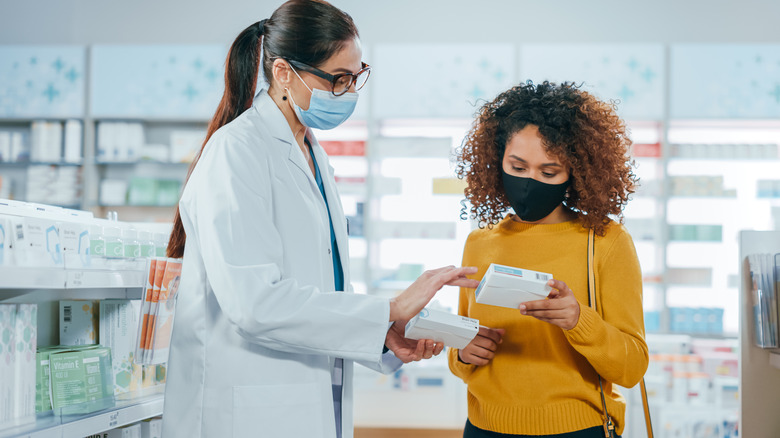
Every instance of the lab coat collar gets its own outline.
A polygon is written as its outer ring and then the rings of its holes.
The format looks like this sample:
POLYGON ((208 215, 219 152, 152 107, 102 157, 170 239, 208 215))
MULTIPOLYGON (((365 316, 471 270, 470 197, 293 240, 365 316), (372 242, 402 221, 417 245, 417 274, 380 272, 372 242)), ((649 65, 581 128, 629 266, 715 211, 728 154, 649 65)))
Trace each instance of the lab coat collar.
MULTIPOLYGON (((305 174, 313 188, 317 188, 316 182, 291 130, 288 123, 283 114, 266 90, 262 90, 255 99, 252 110, 257 112, 259 117, 263 120, 266 129, 273 137, 289 146, 288 156, 289 160, 305 174)), ((306 137, 311 140, 313 136, 307 127, 306 137)))
MULTIPOLYGON (((348 289, 348 252, 347 231, 343 219, 343 212, 339 195, 335 186, 331 181, 332 170, 328 164, 327 156, 309 127, 307 128, 306 137, 310 142, 323 181, 323 185, 328 202, 327 207, 320 193, 315 179, 296 141, 287 121, 281 111, 265 89, 255 97, 252 109, 263 123, 265 128, 270 135, 281 142, 286 144, 288 148, 288 159, 305 174, 315 197, 321 207, 321 211, 324 215, 330 214, 330 219, 333 225, 342 264, 345 269, 345 289, 348 289)), ((326 215, 323 222, 326 227, 328 223, 326 215)))

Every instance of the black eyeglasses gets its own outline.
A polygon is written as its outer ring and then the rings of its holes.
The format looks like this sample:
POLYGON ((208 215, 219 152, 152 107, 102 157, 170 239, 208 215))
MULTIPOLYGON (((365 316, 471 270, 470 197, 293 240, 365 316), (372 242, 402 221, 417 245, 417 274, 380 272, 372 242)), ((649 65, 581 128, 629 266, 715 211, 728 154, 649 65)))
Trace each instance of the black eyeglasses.
POLYGON ((321 70, 303 63, 297 61, 286 59, 287 62, 297 69, 310 73, 327 80, 331 83, 332 87, 331 91, 333 95, 340 96, 346 93, 354 85, 356 90, 360 90, 366 83, 370 75, 371 67, 363 61, 361 70, 356 73, 345 73, 332 75, 321 70))

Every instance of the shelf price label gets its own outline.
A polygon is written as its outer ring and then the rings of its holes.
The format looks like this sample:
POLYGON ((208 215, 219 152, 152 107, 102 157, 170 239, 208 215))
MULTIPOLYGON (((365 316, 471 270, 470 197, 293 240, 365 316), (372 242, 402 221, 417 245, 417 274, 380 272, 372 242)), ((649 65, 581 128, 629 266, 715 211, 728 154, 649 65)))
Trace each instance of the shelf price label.
POLYGON ((69 275, 67 287, 79 287, 83 286, 84 282, 84 272, 80 271, 72 272, 69 275))
POLYGON ((108 425, 110 429, 115 428, 118 426, 120 413, 119 411, 115 411, 109 415, 109 423, 108 425))

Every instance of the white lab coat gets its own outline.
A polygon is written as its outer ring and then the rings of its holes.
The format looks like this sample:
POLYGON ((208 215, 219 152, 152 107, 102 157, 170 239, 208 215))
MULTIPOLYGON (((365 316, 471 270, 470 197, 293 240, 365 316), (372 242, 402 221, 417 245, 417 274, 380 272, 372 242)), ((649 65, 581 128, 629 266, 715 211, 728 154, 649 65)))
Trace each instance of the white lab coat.
POLYGON ((348 291, 335 293, 328 212, 314 177, 282 113, 265 91, 249 110, 213 134, 184 191, 179 206, 187 237, 182 275, 171 344, 164 408, 163 437, 213 437, 334 438, 336 434, 331 382, 334 358, 344 358, 343 438, 353 437, 352 362, 357 361, 385 374, 397 370, 402 363, 390 353, 381 354, 388 326, 389 300, 351 293, 346 222, 327 155, 312 135, 308 135, 323 179, 348 291))

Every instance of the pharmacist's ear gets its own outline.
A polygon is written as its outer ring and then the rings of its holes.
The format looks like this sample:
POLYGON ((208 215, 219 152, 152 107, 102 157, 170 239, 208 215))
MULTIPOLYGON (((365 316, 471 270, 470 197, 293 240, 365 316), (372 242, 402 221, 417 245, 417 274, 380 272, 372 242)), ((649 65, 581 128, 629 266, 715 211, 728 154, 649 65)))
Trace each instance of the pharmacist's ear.
POLYGON ((289 64, 284 60, 280 58, 274 60, 272 67, 272 74, 275 81, 280 85, 281 89, 289 88, 292 81, 292 72, 289 64))

